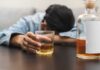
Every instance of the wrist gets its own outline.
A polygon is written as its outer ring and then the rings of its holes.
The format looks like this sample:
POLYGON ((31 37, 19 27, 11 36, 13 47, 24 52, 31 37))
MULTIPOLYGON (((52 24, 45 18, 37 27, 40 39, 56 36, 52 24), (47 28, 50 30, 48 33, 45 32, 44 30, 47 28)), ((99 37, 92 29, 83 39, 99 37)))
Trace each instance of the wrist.
POLYGON ((15 46, 21 46, 22 40, 23 42, 24 35, 18 34, 12 34, 10 41, 10 45, 15 46))

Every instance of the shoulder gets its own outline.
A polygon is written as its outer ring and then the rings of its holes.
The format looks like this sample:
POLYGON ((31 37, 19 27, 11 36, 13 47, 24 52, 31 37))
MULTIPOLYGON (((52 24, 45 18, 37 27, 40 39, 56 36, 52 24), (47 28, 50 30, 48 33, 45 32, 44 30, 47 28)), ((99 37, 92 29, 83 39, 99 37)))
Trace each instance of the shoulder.
POLYGON ((41 22, 44 17, 45 13, 46 12, 39 12, 35 13, 35 14, 22 17, 24 20, 28 21, 32 21, 37 23, 41 22))

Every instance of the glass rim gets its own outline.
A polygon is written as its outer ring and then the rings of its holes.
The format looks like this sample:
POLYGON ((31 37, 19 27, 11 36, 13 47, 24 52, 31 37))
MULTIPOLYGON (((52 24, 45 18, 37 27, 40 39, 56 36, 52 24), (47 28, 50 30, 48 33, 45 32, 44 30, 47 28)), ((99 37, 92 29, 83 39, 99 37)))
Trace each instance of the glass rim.
POLYGON ((41 33, 45 32, 50 33, 55 33, 55 31, 51 30, 39 30, 35 31, 35 35, 37 33, 41 33))

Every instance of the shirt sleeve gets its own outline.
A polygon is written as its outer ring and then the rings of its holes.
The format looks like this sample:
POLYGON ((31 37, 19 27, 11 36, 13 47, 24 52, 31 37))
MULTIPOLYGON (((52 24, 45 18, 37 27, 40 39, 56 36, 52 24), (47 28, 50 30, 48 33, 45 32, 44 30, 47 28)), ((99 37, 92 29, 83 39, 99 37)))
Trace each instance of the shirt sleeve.
POLYGON ((72 38, 76 38, 77 36, 77 28, 76 23, 73 28, 69 31, 67 32, 62 32, 58 34, 61 36, 67 36, 72 38))
POLYGON ((4 45, 8 46, 10 41, 11 35, 14 33, 18 33, 25 34, 29 29, 27 22, 24 18, 21 18, 18 22, 7 29, 3 30, 4 31, 0 32, 0 45, 4 45))
POLYGON ((8 46, 10 42, 10 37, 11 39, 12 34, 25 34, 29 31, 34 32, 37 30, 38 30, 38 29, 40 25, 40 23, 43 18, 45 14, 44 12, 38 12, 32 15, 26 16, 21 18, 18 22, 7 29, 6 29, 1 32, 0 33, 0 45, 4 45, 8 46))

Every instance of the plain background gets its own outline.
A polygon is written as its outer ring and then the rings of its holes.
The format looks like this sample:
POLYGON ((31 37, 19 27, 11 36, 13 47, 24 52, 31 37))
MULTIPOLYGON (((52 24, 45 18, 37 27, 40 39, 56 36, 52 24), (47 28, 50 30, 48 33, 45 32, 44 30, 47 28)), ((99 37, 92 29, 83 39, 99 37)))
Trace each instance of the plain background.
MULTIPOLYGON (((31 7, 36 8, 40 10, 44 10, 51 4, 56 4, 54 3, 59 4, 61 4, 66 5, 71 8, 76 8, 84 6, 83 5, 83 1, 85 0, 0 0, 0 8, 6 8, 4 7, 13 8, 33 8, 31 7)), ((96 0, 98 6, 100 7, 100 3, 99 5, 100 1, 100 0, 96 0)))
MULTIPOLYGON (((38 11, 44 11, 49 5, 54 4, 62 4, 68 6, 70 9, 71 7, 73 11, 75 16, 75 19, 78 19, 76 18, 80 15, 78 14, 84 13, 84 0, 0 0, 0 30, 2 30, 9 27, 10 26, 18 21, 20 17, 28 15, 33 14, 34 8, 38 11)), ((100 0, 96 0, 97 6, 100 7, 100 0)), ((99 16, 100 14, 100 8, 98 14, 99 16)))

